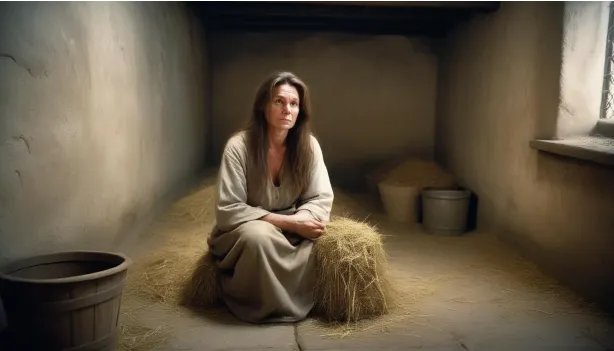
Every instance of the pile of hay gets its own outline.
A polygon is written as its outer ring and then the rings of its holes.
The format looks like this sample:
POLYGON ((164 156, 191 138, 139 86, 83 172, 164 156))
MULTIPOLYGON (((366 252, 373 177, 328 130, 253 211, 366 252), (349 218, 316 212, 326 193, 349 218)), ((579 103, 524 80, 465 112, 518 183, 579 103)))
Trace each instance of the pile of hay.
POLYGON ((213 307, 217 306, 220 301, 219 275, 212 257, 206 250, 203 254, 170 255, 158 254, 136 265, 134 270, 129 274, 128 281, 125 292, 128 297, 171 306, 181 306, 198 308, 213 307))
POLYGON ((381 236, 375 228, 365 223, 357 222, 348 218, 334 217, 327 227, 325 232, 315 243, 314 248, 317 270, 317 280, 314 293, 315 297, 315 304, 313 314, 330 322, 355 322, 367 318, 384 315, 389 312, 391 306, 392 288, 387 273, 387 259, 381 236))
POLYGON ((404 186, 411 186, 421 188, 431 187, 446 188, 456 187, 457 183, 453 175, 445 170, 434 161, 428 161, 420 159, 407 159, 407 160, 390 169, 388 172, 381 177, 381 183, 389 185, 404 186))
POLYGON ((182 282, 183 287, 179 297, 179 302, 181 305, 195 309, 205 309, 219 306, 223 304, 223 296, 220 279, 220 273, 215 263, 214 257, 208 252, 195 263, 189 278, 182 282))

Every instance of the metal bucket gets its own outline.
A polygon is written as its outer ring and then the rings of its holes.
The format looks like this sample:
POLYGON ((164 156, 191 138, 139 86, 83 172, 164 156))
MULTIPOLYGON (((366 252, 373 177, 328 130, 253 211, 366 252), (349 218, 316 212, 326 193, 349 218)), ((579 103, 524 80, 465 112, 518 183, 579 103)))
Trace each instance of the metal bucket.
POLYGON ((423 227, 425 231, 432 234, 449 235, 458 235, 467 231, 468 218, 471 193, 469 190, 461 189, 449 189, 427 188, 421 192, 423 227))

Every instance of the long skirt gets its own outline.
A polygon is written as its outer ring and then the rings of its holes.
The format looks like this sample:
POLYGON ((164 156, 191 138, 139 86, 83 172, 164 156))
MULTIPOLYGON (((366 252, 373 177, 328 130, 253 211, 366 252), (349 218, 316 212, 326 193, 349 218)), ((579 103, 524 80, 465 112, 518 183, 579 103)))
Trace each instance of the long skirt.
POLYGON ((314 305, 313 292, 315 281, 315 264, 312 252, 313 242, 303 238, 296 234, 283 232, 277 227, 265 221, 255 220, 243 224, 230 232, 213 231, 208 240, 210 252, 215 256, 222 276, 221 279, 224 301, 232 313, 241 320, 252 323, 296 322, 306 318, 314 305))

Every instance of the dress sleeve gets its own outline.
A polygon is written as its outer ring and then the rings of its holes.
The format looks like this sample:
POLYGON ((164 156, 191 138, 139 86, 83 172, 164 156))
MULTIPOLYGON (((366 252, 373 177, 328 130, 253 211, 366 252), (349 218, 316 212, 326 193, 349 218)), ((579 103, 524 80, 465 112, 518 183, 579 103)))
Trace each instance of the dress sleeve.
POLYGON ((334 196, 327 169, 321 148, 316 138, 312 136, 313 162, 309 178, 307 187, 298 200, 297 211, 302 210, 307 210, 318 220, 324 222, 329 222, 334 196))
POLYGON ((247 205, 247 198, 246 163, 246 150, 244 144, 235 137, 230 139, 226 145, 223 153, 217 181, 216 216, 216 226, 222 231, 230 231, 242 224, 249 221, 260 219, 270 213, 262 208, 247 205))

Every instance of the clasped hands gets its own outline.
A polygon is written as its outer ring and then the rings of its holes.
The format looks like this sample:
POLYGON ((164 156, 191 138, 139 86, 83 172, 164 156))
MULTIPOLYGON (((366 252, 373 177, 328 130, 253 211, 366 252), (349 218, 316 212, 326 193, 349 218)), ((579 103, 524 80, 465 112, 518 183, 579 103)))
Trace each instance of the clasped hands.
POLYGON ((305 238, 310 239, 315 239, 319 238, 322 234, 325 228, 326 224, 314 218, 309 211, 302 210, 297 212, 291 216, 293 221, 293 226, 292 231, 300 235, 305 238))

